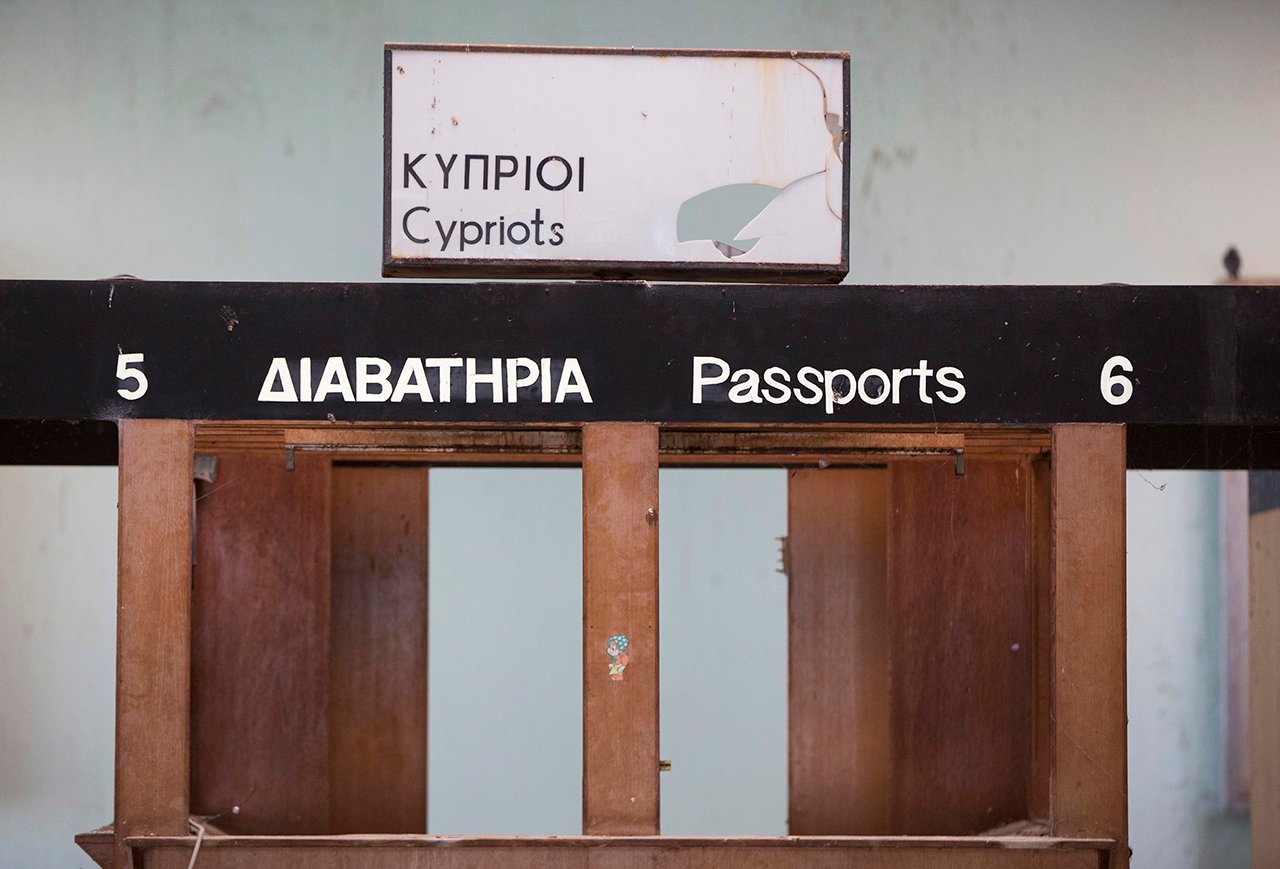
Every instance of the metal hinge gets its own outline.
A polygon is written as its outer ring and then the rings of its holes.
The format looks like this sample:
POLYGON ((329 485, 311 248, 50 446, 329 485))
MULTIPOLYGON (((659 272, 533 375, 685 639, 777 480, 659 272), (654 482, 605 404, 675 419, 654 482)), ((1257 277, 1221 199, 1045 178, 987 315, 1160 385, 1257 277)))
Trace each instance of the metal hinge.
POLYGON ((193 466, 193 476, 195 480, 212 483, 217 479, 217 456, 213 454, 204 454, 198 453, 194 455, 193 466))
POLYGON ((777 538, 779 546, 779 562, 775 572, 789 577, 791 565, 790 559, 789 536, 781 536, 777 538))
MULTIPOLYGON (((196 483, 215 483, 217 475, 217 456, 213 454, 196 453, 193 458, 192 472, 194 481, 191 492, 191 565, 196 566, 197 514, 196 504, 199 499, 196 483)), ((191 578, 194 584, 194 571, 191 578)))

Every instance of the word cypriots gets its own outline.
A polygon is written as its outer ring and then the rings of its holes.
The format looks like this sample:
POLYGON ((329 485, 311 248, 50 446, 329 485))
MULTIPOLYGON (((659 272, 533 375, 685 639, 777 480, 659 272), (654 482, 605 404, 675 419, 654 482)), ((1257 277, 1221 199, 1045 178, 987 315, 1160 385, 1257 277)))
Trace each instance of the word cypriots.
MULTIPOLYGON (((586 158, 578 156, 574 162, 556 154, 535 159, 533 155, 477 154, 434 154, 434 162, 424 153, 403 153, 402 175, 403 189, 424 190, 433 187, 443 190, 458 190, 552 192, 585 190, 586 158)), ((463 252, 470 246, 522 246, 526 244, 558 246, 564 242, 564 223, 544 221, 541 208, 534 208, 532 218, 519 219, 501 213, 486 220, 467 219, 446 221, 429 217, 432 208, 423 203, 404 210, 400 227, 406 238, 418 245, 439 244, 441 252, 463 252)))

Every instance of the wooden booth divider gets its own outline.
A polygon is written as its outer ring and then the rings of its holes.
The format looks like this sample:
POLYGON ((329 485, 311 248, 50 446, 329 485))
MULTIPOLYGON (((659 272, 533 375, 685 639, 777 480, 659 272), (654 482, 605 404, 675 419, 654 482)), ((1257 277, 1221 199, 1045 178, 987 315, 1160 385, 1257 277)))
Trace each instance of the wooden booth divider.
POLYGON ((180 835, 187 833, 189 809, 190 648, 193 424, 183 421, 121 420, 120 425, 119 481, 115 809, 112 859, 116 868, 130 865, 125 839, 131 836, 180 835))
POLYGON ((347 426, 123 420, 120 426, 119 641, 115 825, 78 838, 103 866, 186 867, 196 847, 200 869, 261 867, 558 866, 860 866, 902 869, 1127 865, 1125 707, 1124 428, 1120 426, 751 429, 607 422, 542 429, 393 425, 347 426), (583 479, 583 837, 498 838, 426 836, 428 465, 449 463, 534 464, 581 464, 583 479), (659 834, 658 465, 787 467, 788 471, 789 715, 788 837, 671 838, 659 834), (197 452, 209 469, 199 484, 192 483, 197 452))
POLYGON ((658 427, 645 424, 596 424, 583 427, 583 448, 583 833, 590 835, 655 835, 659 832, 658 605, 658 427), (605 667, 605 661, 625 662, 605 667))
POLYGON ((1114 867, 1127 867, 1127 742, 1125 582, 1125 434, 1123 426, 1064 425, 1053 428, 1053 573, 1052 616, 1053 718, 1050 810, 1054 834, 1066 836, 1102 836, 1119 842, 1114 867))

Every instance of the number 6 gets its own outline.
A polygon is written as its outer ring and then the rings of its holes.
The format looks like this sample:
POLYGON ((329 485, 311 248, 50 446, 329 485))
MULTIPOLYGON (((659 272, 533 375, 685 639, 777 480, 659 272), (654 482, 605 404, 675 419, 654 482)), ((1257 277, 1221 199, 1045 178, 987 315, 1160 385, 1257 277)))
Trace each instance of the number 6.
POLYGON ((1101 371, 1100 386, 1102 396, 1110 405, 1122 405, 1128 402, 1132 396, 1133 390, 1132 380, 1120 374, 1113 373, 1118 369, 1131 374, 1134 370, 1131 361, 1123 355, 1115 355, 1108 359, 1104 364, 1101 371), (1116 385, 1120 385, 1120 392, 1117 396, 1112 390, 1116 385))
POLYGON ((144 353, 119 353, 118 358, 116 375, 119 380, 134 379, 138 385, 132 389, 124 388, 118 388, 117 393, 122 397, 129 400, 135 400, 143 396, 148 388, 148 381, 146 376, 140 369, 130 367, 130 363, 140 363, 144 361, 144 353))

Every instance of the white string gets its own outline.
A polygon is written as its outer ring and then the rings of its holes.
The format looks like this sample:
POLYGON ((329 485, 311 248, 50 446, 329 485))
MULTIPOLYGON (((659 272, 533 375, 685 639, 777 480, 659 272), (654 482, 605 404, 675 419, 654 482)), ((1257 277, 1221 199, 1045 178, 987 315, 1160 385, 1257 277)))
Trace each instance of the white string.
POLYGON ((191 817, 188 824, 198 833, 188 866, 188 869, 193 869, 197 859, 206 830, 203 824, 191 817))

